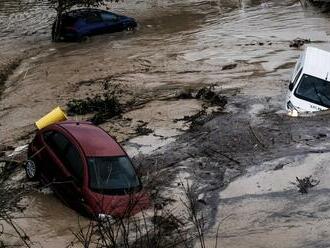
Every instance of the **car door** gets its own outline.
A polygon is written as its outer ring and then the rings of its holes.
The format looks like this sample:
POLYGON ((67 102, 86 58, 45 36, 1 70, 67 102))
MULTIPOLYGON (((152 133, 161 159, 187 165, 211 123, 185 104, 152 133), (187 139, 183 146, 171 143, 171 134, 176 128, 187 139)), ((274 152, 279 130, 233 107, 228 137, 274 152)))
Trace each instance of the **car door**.
POLYGON ((86 24, 86 28, 88 35, 92 35, 99 34, 106 32, 107 28, 108 28, 105 22, 104 23, 99 13, 97 12, 87 12, 84 19, 86 24))
POLYGON ((120 22, 120 18, 116 15, 111 13, 105 12, 101 12, 100 15, 103 21, 107 27, 107 32, 114 32, 121 31, 122 29, 122 23, 120 22))
POLYGON ((42 161, 46 166, 42 166, 42 174, 45 175, 45 183, 49 184, 55 181, 59 180, 64 177, 63 171, 61 171, 60 164, 63 162, 59 159, 62 155, 67 144, 67 139, 63 139, 62 136, 57 134, 57 132, 51 131, 47 131, 42 134, 42 138, 45 144, 44 149, 42 149, 40 153, 42 161))
POLYGON ((52 185, 62 199, 64 201, 71 205, 73 204, 75 205, 79 204, 82 198, 82 190, 81 188, 83 184, 83 161, 79 151, 75 146, 66 136, 61 133, 57 131, 50 131, 44 135, 47 146, 46 151, 51 161, 50 161, 53 166, 52 170, 53 176, 53 181, 52 185))

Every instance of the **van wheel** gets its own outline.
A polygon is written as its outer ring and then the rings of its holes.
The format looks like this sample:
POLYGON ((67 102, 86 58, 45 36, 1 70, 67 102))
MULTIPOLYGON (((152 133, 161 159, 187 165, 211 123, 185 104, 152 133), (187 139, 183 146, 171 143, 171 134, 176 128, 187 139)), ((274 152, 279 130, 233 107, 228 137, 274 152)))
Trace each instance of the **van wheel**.
POLYGON ((28 159, 25 164, 25 169, 27 178, 31 181, 34 181, 38 180, 39 174, 39 168, 35 160, 29 159, 28 159))

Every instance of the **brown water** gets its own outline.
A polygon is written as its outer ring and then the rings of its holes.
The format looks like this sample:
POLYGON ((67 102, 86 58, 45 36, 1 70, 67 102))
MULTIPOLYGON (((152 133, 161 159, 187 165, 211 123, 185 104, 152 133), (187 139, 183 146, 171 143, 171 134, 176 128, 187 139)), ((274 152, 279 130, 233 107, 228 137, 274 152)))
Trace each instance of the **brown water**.
MULTIPOLYGON (((154 129, 154 135, 132 139, 135 135, 130 135, 135 126, 129 121, 122 121, 119 128, 113 123, 105 124, 106 129, 123 140, 129 139, 128 145, 132 150, 153 151, 153 143, 159 143, 158 133, 169 139, 161 146, 175 141, 175 134, 183 128, 174 123, 177 114, 168 115, 166 105, 178 110, 179 116, 186 112, 192 114, 200 108, 200 103, 196 102, 169 101, 157 102, 159 98, 168 98, 184 87, 197 88, 203 85, 216 83, 221 89, 240 88, 240 94, 249 98, 269 97, 272 103, 279 111, 283 109, 284 89, 285 82, 290 77, 291 69, 301 50, 289 48, 289 41, 297 37, 310 38, 314 45, 329 50, 330 20, 328 14, 320 13, 313 9, 303 9, 298 1, 293 0, 281 1, 244 0, 230 1, 201 1, 200 0, 151 2, 132 1, 109 5, 114 11, 136 17, 139 23, 139 29, 134 33, 125 32, 94 37, 85 43, 66 43, 54 44, 49 41, 50 27, 54 13, 44 5, 35 4, 31 1, 11 1, 7 0, 0 3, 0 63, 4 64, 33 47, 37 52, 32 56, 27 55, 20 65, 8 79, 1 97, 0 108, 0 135, 1 143, 17 144, 27 132, 33 130, 32 123, 58 105, 64 106, 69 99, 82 97, 103 91, 100 83, 88 84, 81 81, 111 77, 111 81, 123 90, 123 101, 133 97, 153 101, 140 111, 127 112, 127 117, 150 122, 149 126, 154 129), (237 68, 223 72, 222 66, 230 63, 237 63, 237 68), (159 111, 160 118, 155 117, 159 111)), ((64 207, 52 194, 45 196, 37 194, 28 197, 29 206, 25 214, 45 217, 32 223, 28 232, 32 239, 39 241, 45 246, 62 247, 64 243, 70 242, 71 232, 67 226, 75 227, 76 218, 72 212, 64 207), (38 231, 41 225, 42 232, 38 231)), ((263 109, 263 105, 253 105, 249 113, 252 118, 263 109)), ((234 239, 228 238, 228 247, 233 247, 234 239)), ((29 221, 27 221, 20 223, 29 229, 29 221)), ((246 211, 242 209, 236 215, 243 215, 246 211)))

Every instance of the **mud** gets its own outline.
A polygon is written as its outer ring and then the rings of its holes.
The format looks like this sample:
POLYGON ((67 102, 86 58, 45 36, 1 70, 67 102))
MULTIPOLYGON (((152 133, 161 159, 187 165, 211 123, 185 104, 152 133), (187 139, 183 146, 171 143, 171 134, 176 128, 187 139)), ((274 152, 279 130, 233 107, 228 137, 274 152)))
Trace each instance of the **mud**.
MULTIPOLYGON (((166 180, 162 188, 167 199, 164 204, 180 208, 179 200, 182 193, 177 187, 180 176, 194 185, 207 220, 207 235, 208 245, 214 244, 217 226, 220 222, 220 247, 266 246, 271 247, 328 247, 327 220, 327 179, 329 175, 325 165, 330 146, 327 141, 329 134, 329 114, 295 118, 288 117, 284 110, 284 103, 291 71, 298 56, 305 45, 298 48, 289 48, 290 42, 298 37, 313 40, 313 45, 326 49, 330 49, 329 38, 330 29, 328 14, 301 8, 299 1, 267 1, 245 0, 230 1, 136 2, 109 4, 115 10, 136 17, 141 26, 135 33, 128 32, 94 37, 87 42, 76 44, 54 44, 47 41, 52 12, 42 6, 29 6, 23 10, 12 5, 0 18, 2 26, 8 16, 11 21, 8 30, 14 30, 14 24, 22 23, 21 15, 30 16, 27 23, 14 32, 1 32, 1 56, 13 58, 20 53, 17 48, 26 49, 33 43, 38 43, 37 54, 27 55, 5 82, 0 104, 0 129, 1 145, 17 147, 28 142, 34 134, 34 122, 57 105, 64 106, 72 99, 92 99, 110 89, 118 92, 120 104, 127 107, 120 116, 113 117, 100 126, 117 138, 138 163, 146 167, 157 167, 166 180), (198 99, 192 98, 190 93, 183 96, 182 92, 197 92, 200 88, 211 86, 226 99, 227 104, 221 104, 221 112, 202 98, 198 99), (298 178, 314 175, 320 179, 320 184, 310 190, 306 196, 302 196, 290 182, 298 178), (23 39, 19 32, 33 28, 36 32, 27 31, 23 39), (37 22, 42 15, 46 16, 41 23, 37 22)), ((32 221, 28 219, 18 219, 18 223, 27 230, 29 237, 45 246, 62 247, 71 241, 72 235, 71 229, 77 226, 77 215, 51 194, 30 193, 21 204, 26 207, 21 216, 41 216, 32 221)), ((14 178, 11 183, 25 185, 23 174, 14 178)), ((78 120, 92 117, 88 114, 71 117, 78 120)))
POLYGON ((227 187, 227 189, 220 193, 221 203, 218 213, 218 220, 226 218, 221 225, 219 235, 223 247, 245 247, 247 242, 254 246, 259 246, 263 243, 270 247, 327 247, 329 243, 326 232, 324 228, 327 222, 326 214, 328 210, 326 197, 328 190, 327 169, 328 153, 318 154, 303 155, 279 158, 249 169, 247 175, 238 179, 227 187), (310 190, 308 195, 303 195, 298 192, 296 187, 293 183, 296 176, 303 177, 311 175, 321 181, 320 184, 310 190), (285 164, 282 169, 273 171, 277 164, 285 164), (301 234, 305 234, 303 238, 301 234))

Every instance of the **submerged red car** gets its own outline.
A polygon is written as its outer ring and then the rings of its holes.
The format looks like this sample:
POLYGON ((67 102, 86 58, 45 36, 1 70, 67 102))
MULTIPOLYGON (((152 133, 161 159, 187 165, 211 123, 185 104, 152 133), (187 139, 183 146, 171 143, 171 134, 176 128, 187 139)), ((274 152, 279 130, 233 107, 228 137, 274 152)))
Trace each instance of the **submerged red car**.
POLYGON ((124 150, 115 140, 102 129, 87 122, 63 121, 49 126, 43 129, 39 130, 28 149, 28 160, 25 167, 27 177, 31 180, 39 180, 44 184, 49 184, 57 195, 66 203, 78 211, 82 213, 94 216, 122 216, 126 214, 134 214, 149 206, 149 196, 142 191, 142 185, 140 180, 130 159, 124 150))

